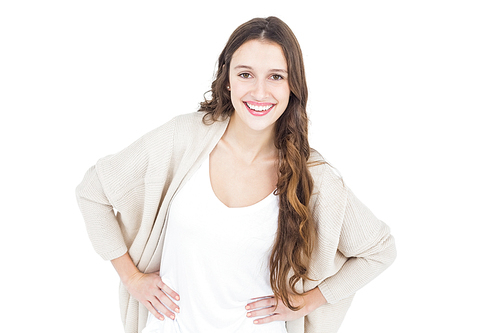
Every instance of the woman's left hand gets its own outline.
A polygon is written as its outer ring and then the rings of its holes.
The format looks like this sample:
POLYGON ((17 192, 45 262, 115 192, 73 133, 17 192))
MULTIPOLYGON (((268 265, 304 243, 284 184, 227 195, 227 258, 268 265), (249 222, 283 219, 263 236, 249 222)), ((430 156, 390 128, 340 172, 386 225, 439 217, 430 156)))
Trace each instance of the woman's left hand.
POLYGON ((320 306, 327 302, 318 287, 302 295, 292 296, 291 303, 294 306, 302 306, 298 311, 293 311, 286 306, 282 301, 274 296, 269 296, 250 303, 245 307, 247 311, 247 317, 251 318, 258 317, 263 317, 254 320, 254 324, 263 324, 275 321, 289 321, 303 317, 310 313, 320 306))

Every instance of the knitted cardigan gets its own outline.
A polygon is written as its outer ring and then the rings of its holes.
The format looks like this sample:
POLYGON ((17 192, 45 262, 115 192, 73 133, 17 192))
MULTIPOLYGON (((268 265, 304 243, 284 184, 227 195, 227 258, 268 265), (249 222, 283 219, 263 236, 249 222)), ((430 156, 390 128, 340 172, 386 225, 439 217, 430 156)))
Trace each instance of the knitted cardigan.
MULTIPOLYGON (((167 229, 169 208, 174 196, 206 158, 223 135, 229 121, 218 121, 206 126, 202 121, 203 113, 197 112, 177 117, 160 127, 150 132, 120 152, 103 158, 88 170, 76 191, 78 203, 86 224, 87 231, 94 248, 106 261, 120 257, 128 251, 133 261, 141 272, 148 273, 159 271, 164 238, 167 229)), ((353 194, 333 168, 326 163, 320 164, 315 163, 310 169, 314 182, 314 191, 309 205, 318 231, 318 238, 308 272, 310 280, 300 281, 299 290, 308 291, 318 286, 328 303, 322 306, 303 318, 287 322, 288 333, 316 333, 337 332, 356 291, 373 279, 392 263, 396 257, 395 244, 388 226, 374 216, 353 194)), ((122 319, 126 333, 140 332, 147 322, 148 310, 132 297, 120 283, 120 304, 122 319)), ((310 161, 322 161, 322 157, 314 151, 310 161)))

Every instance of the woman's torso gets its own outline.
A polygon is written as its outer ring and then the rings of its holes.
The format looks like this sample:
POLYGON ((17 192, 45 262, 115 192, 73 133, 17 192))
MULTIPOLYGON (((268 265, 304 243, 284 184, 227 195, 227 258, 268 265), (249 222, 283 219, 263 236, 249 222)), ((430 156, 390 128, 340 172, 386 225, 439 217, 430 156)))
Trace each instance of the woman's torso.
POLYGON ((245 307, 253 298, 272 295, 269 279, 268 263, 270 250, 276 234, 278 215, 278 198, 272 193, 257 203, 246 207, 236 208, 229 208, 216 197, 210 181, 208 158, 199 169, 177 194, 172 203, 163 253, 160 273, 165 283, 179 294, 181 299, 178 303, 181 310, 174 321, 167 319, 161 323, 150 314, 147 327, 143 332, 186 333, 208 332, 279 333, 286 332, 285 323, 279 321, 261 325, 253 325, 253 319, 247 318, 245 307))

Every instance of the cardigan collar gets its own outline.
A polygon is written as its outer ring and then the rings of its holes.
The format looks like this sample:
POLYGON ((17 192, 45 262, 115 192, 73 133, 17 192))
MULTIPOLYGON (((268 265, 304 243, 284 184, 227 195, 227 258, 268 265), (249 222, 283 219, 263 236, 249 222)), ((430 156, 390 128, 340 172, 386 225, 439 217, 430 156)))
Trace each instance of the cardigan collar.
POLYGON ((182 174, 177 174, 174 178, 169 186, 176 189, 170 200, 163 200, 156 218, 155 224, 161 223, 161 230, 160 234, 152 232, 147 246, 150 250, 145 250, 138 264, 138 269, 146 273, 154 272, 160 269, 162 251, 168 222, 168 215, 171 203, 180 189, 184 186, 194 173, 201 165, 218 143, 225 132, 229 123, 229 117, 221 121, 217 121, 212 124, 202 127, 205 131, 199 144, 193 146, 193 150, 184 163, 190 167, 184 168, 179 168, 179 170, 187 170, 182 174))

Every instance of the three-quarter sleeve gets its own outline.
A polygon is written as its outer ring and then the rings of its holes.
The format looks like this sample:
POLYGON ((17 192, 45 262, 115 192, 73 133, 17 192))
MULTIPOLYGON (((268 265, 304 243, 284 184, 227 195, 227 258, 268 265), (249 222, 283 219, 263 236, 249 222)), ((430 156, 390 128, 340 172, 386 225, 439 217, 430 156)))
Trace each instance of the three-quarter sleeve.
POLYGON ((337 250, 348 259, 336 274, 325 279, 319 286, 321 291, 328 302, 332 304, 349 297, 385 270, 396 258, 395 242, 388 226, 378 219, 374 215, 360 200, 356 198, 350 189, 346 188, 346 201, 337 250))
POLYGON ((119 223, 115 215, 112 204, 107 197, 104 191, 100 180, 94 166, 87 171, 87 172, 76 190, 77 201, 83 216, 88 234, 95 251, 105 260, 111 260, 119 257, 127 252, 127 248, 120 227, 119 223))
POLYGON ((89 169, 76 190, 76 196, 92 244, 96 252, 106 260, 112 260, 124 254, 128 251, 134 261, 138 262, 150 237, 155 220, 162 198, 164 190, 167 186, 167 175, 172 173, 170 168, 178 117, 147 133, 117 153, 99 159, 94 166, 89 169))

